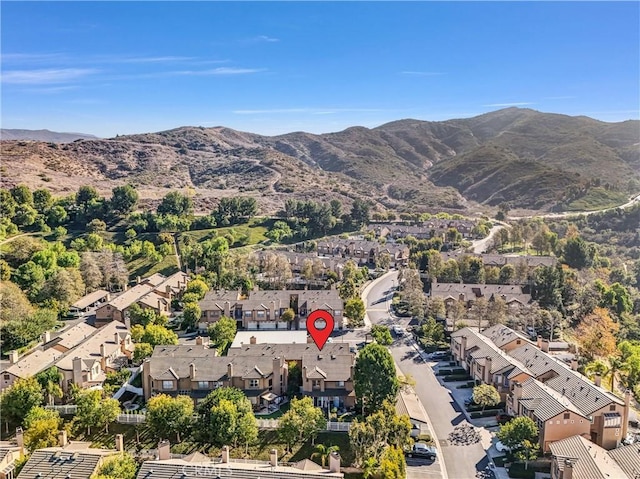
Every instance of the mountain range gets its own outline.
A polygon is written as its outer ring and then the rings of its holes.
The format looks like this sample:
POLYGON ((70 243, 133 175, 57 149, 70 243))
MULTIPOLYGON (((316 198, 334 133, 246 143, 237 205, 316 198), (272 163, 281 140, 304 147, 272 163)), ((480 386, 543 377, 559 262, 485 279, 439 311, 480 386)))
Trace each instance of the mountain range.
POLYGON ((355 198, 368 198, 380 209, 392 208, 402 211, 466 211, 508 203, 511 207, 538 211, 619 201, 640 189, 640 120, 606 123, 588 117, 553 114, 520 108, 508 108, 470 118, 433 122, 407 119, 388 123, 375 128, 353 127, 336 133, 316 134, 297 132, 271 137, 224 128, 184 127, 156 133, 128 135, 107 139, 84 139, 63 144, 53 142, 16 140, 2 142, 2 167, 12 175, 2 174, 3 187, 23 182, 35 187, 47 187, 61 192, 72 191, 82 184, 91 184, 106 192, 119 183, 132 182, 147 202, 157 201, 170 188, 187 188, 194 191, 198 206, 206 211, 218 198, 239 193, 257 196, 264 212, 277 211, 289 197, 327 201, 336 197, 348 203, 355 198))
POLYGON ((0 129, 0 138, 3 140, 27 140, 64 143, 71 142, 80 139, 97 139, 97 136, 80 133, 76 133, 56 132, 45 129, 39 130, 17 129, 0 129))

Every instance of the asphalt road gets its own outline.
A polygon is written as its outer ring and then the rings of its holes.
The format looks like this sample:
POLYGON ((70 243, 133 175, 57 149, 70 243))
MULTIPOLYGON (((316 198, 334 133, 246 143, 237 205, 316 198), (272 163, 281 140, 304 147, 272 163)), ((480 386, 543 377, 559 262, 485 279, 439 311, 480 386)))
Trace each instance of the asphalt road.
MULTIPOLYGON (((413 340, 408 337, 400 339, 396 338, 390 349, 393 356, 403 373, 411 375, 416 381, 415 389, 430 419, 433 430, 438 440, 440 456, 433 465, 427 462, 414 463, 415 460, 408 460, 408 479, 447 477, 451 479, 473 479, 478 471, 484 470, 488 462, 485 451, 480 443, 467 446, 456 446, 448 444, 447 437, 455 426, 466 420, 447 389, 439 384, 430 365, 423 362, 416 350, 413 340), (440 472, 437 463, 443 459, 446 472, 440 472)), ((371 324, 384 324, 388 325, 399 324, 406 327, 409 323, 409 319, 391 319, 388 310, 392 298, 394 281, 397 286, 397 273, 383 277, 374 283, 368 290, 365 303, 371 324)))

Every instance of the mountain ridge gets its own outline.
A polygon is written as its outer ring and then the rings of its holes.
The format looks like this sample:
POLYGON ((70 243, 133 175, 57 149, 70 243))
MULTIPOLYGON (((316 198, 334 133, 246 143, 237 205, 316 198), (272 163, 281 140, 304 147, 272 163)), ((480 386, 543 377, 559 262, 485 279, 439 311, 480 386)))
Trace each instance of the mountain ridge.
POLYGON ((63 143, 72 142, 79 139, 98 139, 98 137, 90 134, 70 132, 58 132, 45 129, 34 130, 26 129, 4 129, 0 129, 0 138, 3 140, 41 141, 48 141, 58 143, 63 143))
MULTIPOLYGON (((299 132, 268 136, 221 127, 180 127, 159 132, 119 136, 115 138, 82 140, 56 147, 3 141, 3 158, 32 162, 35 170, 71 173, 115 185, 130 180, 155 198, 163 188, 194 188, 197 196, 211 200, 230 194, 255 194, 263 198, 266 210, 278 209, 288 197, 313 198, 323 201, 338 198, 348 203, 355 198, 371 198, 379 209, 391 208, 409 211, 447 209, 465 211, 473 204, 493 207, 508 202, 512 207, 545 210, 553 209, 589 195, 594 189, 612 201, 640 188, 640 120, 608 123, 590 118, 547 113, 521 108, 508 108, 470 118, 431 122, 412 119, 395 120, 373 128, 351 127, 338 132, 322 134, 299 132)), ((20 172, 15 180, 30 177, 20 172)), ((61 187, 71 182, 61 179, 61 187)))

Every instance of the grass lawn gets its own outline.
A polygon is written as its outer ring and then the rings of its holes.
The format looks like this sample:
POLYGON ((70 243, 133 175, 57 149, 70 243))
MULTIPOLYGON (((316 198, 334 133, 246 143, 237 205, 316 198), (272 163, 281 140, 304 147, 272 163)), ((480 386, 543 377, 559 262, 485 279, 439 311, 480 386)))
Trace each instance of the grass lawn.
POLYGON ((178 271, 176 255, 172 254, 167 256, 161 261, 157 263, 148 258, 143 257, 139 257, 131 260, 126 264, 131 278, 134 278, 138 276, 145 277, 156 273, 160 273, 166 276, 168 276, 178 271))
MULTIPOLYGON (((278 450, 280 459, 284 462, 294 462, 311 457, 316 447, 310 441, 294 445, 291 452, 285 452, 286 446, 280 439, 277 430, 260 430, 256 443, 249 446, 247 455, 243 446, 239 446, 231 449, 231 456, 235 458, 247 458, 268 461, 270 450, 274 448, 278 450)), ((119 424, 111 424, 108 434, 103 430, 92 430, 89 436, 83 431, 73 437, 74 440, 82 440, 91 442, 93 447, 115 448, 115 434, 123 434, 124 438, 125 449, 136 449, 140 450, 153 449, 157 447, 158 437, 152 434, 149 428, 143 424, 139 426, 119 424)), ((326 432, 318 435, 314 444, 324 444, 328 446, 338 445, 342 459, 342 464, 346 466, 353 462, 354 457, 350 447, 348 433, 326 432)), ((220 452, 220 448, 207 444, 202 444, 183 438, 179 444, 174 437, 170 439, 172 443, 172 452, 178 454, 187 454, 197 451, 216 457, 220 452)))
POLYGON ((572 211, 587 211, 596 210, 614 207, 625 203, 628 199, 626 193, 614 191, 609 191, 603 188, 599 187, 589 189, 586 195, 568 204, 567 210, 572 211))
POLYGON ((183 239, 188 236, 195 242, 201 242, 219 236, 223 236, 230 233, 237 239, 247 236, 246 243, 231 245, 233 247, 237 247, 257 244, 268 239, 265 235, 272 221, 261 218, 253 218, 248 223, 232 226, 209 229, 189 231, 181 233, 181 245, 184 244, 183 239))
POLYGON ((258 419, 276 419, 280 417, 289 410, 290 406, 290 402, 286 403, 280 407, 280 409, 270 414, 266 415, 256 415, 257 420, 258 419))

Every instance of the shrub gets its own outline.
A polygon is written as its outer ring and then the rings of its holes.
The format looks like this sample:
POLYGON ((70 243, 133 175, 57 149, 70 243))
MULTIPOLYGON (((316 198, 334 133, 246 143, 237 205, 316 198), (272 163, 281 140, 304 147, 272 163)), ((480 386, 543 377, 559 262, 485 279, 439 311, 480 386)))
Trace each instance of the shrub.
POLYGON ((489 417, 496 416, 499 412, 503 412, 502 411, 501 409, 491 409, 489 410, 485 410, 484 412, 480 411, 471 412, 470 414, 470 418, 475 419, 485 417, 489 417))
POLYGON ((464 381, 469 379, 469 376, 466 374, 456 374, 454 375, 449 375, 444 377, 443 380, 445 382, 464 381))

